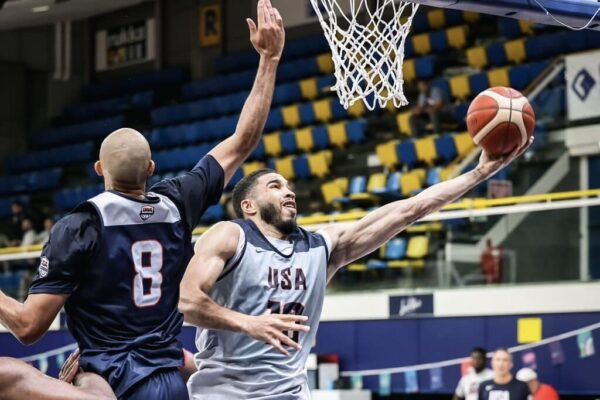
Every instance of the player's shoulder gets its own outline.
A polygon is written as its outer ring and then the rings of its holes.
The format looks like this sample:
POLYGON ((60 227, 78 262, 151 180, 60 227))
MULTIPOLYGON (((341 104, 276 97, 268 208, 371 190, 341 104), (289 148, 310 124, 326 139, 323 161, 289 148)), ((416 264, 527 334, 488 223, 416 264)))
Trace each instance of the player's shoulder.
POLYGON ((240 225, 232 221, 221 221, 212 226, 209 230, 204 233, 196 243, 195 248, 197 251, 208 244, 214 249, 218 249, 222 251, 235 250, 241 235, 243 235, 243 231, 240 226, 240 225))
POLYGON ((89 202, 84 202, 77 206, 77 207, 57 221, 54 227, 59 227, 63 229, 76 229, 78 230, 90 226, 99 226, 99 217, 95 208, 89 202))

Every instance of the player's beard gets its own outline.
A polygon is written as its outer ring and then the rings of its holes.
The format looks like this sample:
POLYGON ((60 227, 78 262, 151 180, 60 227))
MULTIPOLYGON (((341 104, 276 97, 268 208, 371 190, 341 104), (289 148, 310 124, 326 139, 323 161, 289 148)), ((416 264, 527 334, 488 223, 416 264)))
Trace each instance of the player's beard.
POLYGON ((268 224, 275 227, 280 233, 287 235, 292 234, 297 229, 296 219, 294 218, 287 220, 283 220, 281 210, 272 204, 267 204, 265 205, 260 205, 259 208, 260 215, 262 220, 268 224))

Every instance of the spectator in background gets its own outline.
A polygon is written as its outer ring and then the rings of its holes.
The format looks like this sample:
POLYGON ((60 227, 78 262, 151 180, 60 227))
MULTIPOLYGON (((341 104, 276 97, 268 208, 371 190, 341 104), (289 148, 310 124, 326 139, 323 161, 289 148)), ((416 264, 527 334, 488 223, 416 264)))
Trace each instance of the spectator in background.
POLYGON ((11 205, 11 211, 12 215, 8 234, 10 246, 19 246, 24 233, 22 229, 22 221, 25 217, 25 213, 23 205, 20 201, 14 201, 11 205))
POLYGON ((494 375, 493 371, 486 367, 486 350, 480 347, 476 347, 472 351, 470 356, 472 365, 466 374, 462 376, 456 388, 453 400, 465 399, 466 400, 478 400, 479 388, 481 382, 488 380, 493 379, 494 375))
POLYGON ((513 365, 512 356, 506 348, 500 348, 494 352, 492 359, 492 367, 494 374, 493 379, 482 382, 479 388, 479 400, 528 400, 530 395, 529 387, 525 383, 515 379, 511 373, 513 365))
POLYGON ((526 383, 528 385, 533 397, 533 400, 559 400, 559 396, 556 390, 552 386, 548 384, 542 383, 538 380, 537 373, 533 369, 529 368, 522 368, 517 372, 516 377, 519 380, 526 383))
POLYGON ((36 241, 37 244, 45 244, 48 240, 50 233, 51 230, 54 224, 54 220, 50 217, 46 217, 43 222, 44 228, 37 236, 36 241))
POLYGON ((21 241, 21 246, 29 246, 35 244, 37 240, 37 234, 33 226, 33 221, 27 217, 21 220, 21 228, 23 235, 21 241))
POLYGON ((448 98, 445 92, 438 87, 432 86, 427 80, 420 80, 417 84, 419 94, 417 104, 412 110, 412 114, 409 121, 412 136, 418 138, 424 135, 428 123, 432 123, 434 133, 441 134, 441 126, 442 122, 455 122, 455 118, 448 98))

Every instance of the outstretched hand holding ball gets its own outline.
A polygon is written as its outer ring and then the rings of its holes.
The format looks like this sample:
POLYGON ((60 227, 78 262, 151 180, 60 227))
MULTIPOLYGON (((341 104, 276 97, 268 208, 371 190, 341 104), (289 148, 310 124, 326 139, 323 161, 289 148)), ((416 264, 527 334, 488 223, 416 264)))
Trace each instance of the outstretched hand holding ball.
POLYGON ((475 143, 484 149, 479 164, 495 172, 501 169, 524 152, 533 142, 533 133, 535 122, 535 115, 532 107, 526 97, 516 90, 504 87, 495 87, 484 91, 475 98, 468 109, 467 118, 467 127, 475 143))

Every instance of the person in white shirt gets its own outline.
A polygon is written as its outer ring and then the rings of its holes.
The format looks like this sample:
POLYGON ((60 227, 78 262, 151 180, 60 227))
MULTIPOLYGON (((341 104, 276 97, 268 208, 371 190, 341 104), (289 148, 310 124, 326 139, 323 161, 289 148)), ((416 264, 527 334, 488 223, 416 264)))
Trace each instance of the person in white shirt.
POLYGON ((486 367, 486 351, 480 347, 475 347, 471 353, 471 361, 472 365, 464 376, 460 380, 455 391, 453 398, 453 400, 465 399, 466 400, 478 400, 479 383, 493 378, 494 374, 492 370, 486 367))

